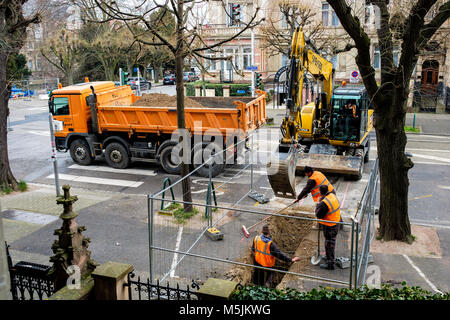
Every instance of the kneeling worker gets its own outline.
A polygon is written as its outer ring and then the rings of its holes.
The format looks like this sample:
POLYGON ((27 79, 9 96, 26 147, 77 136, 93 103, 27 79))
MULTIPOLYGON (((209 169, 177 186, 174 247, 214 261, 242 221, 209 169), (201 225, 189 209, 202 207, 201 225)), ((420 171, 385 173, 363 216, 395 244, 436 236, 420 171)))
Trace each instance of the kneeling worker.
MULTIPOLYGON (((262 234, 255 237, 251 248, 252 250, 254 262, 253 262, 255 266, 260 266, 269 268, 273 268, 275 264, 275 258, 288 262, 295 262, 300 260, 300 258, 296 257, 291 258, 279 249, 272 240, 270 236, 270 231, 268 225, 264 225, 262 229, 262 234)), ((273 276, 273 271, 257 268, 255 268, 253 276, 253 284, 269 287, 270 288, 273 276)))
POLYGON ((327 263, 323 264, 320 264, 320 267, 324 269, 334 270, 335 256, 335 249, 336 237, 339 230, 339 226, 336 222, 341 221, 340 212, 340 204, 335 194, 334 194, 328 190, 327 186, 324 185, 319 188, 321 196, 321 200, 319 204, 317 204, 315 212, 317 219, 323 220, 327 220, 327 222, 318 221, 323 227, 323 231, 325 239, 325 246, 327 263))

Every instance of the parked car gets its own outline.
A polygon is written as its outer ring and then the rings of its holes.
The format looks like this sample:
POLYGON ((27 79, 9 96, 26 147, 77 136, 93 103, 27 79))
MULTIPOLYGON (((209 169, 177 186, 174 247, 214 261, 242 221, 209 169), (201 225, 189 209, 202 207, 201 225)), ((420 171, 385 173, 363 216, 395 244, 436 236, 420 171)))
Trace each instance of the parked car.
POLYGON ((175 76, 174 74, 170 74, 165 76, 164 75, 163 84, 163 85, 170 84, 172 85, 175 84, 175 76))
MULTIPOLYGON (((140 85, 140 89, 143 90, 149 90, 151 89, 151 85, 150 81, 149 81, 144 78, 140 77, 139 79, 140 85)), ((132 90, 136 90, 137 88, 138 78, 136 77, 130 77, 128 83, 126 84, 130 85, 132 90)))
POLYGON ((199 76, 194 72, 189 72, 189 77, 190 81, 197 81, 199 80, 199 76))
POLYGON ((193 72, 184 72, 183 75, 183 80, 186 82, 190 82, 198 80, 200 78, 193 72))

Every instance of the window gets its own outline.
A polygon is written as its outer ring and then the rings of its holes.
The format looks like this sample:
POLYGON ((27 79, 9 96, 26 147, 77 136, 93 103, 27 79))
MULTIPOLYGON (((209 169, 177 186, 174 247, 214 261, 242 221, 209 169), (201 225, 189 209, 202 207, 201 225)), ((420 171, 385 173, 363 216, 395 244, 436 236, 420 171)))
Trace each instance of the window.
POLYGON ((393 49, 393 60, 395 67, 398 67, 399 61, 399 47, 395 46, 393 49))
POLYGON ((282 66, 285 66, 289 64, 289 59, 288 55, 284 54, 282 56, 282 66))
POLYGON ((70 114, 69 105, 69 99, 66 97, 54 97, 53 100, 53 115, 68 115, 70 114))
MULTIPOLYGON (((206 62, 207 68, 209 71, 215 71, 216 69, 216 60, 207 60, 206 58, 206 62)), ((214 55, 211 50, 209 50, 206 52, 206 56, 212 58, 214 57, 214 55)))
POLYGON ((373 66, 375 69, 379 69, 380 67, 380 50, 378 46, 375 46, 374 49, 374 53, 373 58, 374 58, 373 62, 373 66))
POLYGON ((251 66, 251 57, 252 53, 251 52, 251 48, 249 47, 243 47, 243 69, 246 70, 248 66, 251 66))
POLYGON ((322 6, 322 25, 325 26, 338 26, 339 24, 339 20, 336 14, 332 8, 328 3, 323 3, 322 6))

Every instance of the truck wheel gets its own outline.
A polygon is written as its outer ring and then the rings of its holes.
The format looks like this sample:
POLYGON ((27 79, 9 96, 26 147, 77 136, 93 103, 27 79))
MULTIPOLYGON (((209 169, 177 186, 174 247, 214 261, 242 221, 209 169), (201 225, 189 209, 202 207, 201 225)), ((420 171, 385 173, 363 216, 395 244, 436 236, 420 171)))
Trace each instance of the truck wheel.
POLYGON ((108 144, 105 150, 105 158, 108 165, 114 168, 123 169, 129 166, 130 159, 126 149, 125 148, 122 144, 115 142, 108 144))
POLYGON ((181 162, 179 158, 176 154, 176 152, 171 153, 176 146, 177 145, 169 145, 165 147, 164 148, 160 154, 160 163, 162 167, 167 173, 172 174, 180 174, 181 170, 181 162))
POLYGON ((83 139, 76 139, 71 143, 70 148, 70 155, 74 162, 81 165, 89 165, 93 162, 94 158, 92 157, 90 153, 90 149, 88 143, 83 139))
MULTIPOLYGON (((202 148, 198 147, 194 147, 193 154, 193 163, 194 169, 196 169, 202 165, 208 159, 204 159, 204 154, 205 148, 209 148, 204 145, 203 144, 202 148)), ((225 166, 224 156, 222 159, 218 159, 221 157, 216 157, 217 160, 212 163, 211 174, 212 178, 220 174, 223 170, 225 166)), ((197 173, 201 176, 205 177, 209 177, 210 164, 207 164, 198 169, 197 173)))

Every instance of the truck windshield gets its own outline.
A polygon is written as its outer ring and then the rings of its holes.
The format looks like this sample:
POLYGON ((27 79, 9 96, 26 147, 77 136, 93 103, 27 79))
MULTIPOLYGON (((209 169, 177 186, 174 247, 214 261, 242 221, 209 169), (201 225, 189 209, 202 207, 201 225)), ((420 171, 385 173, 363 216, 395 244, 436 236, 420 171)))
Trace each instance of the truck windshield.
POLYGON ((56 97, 54 96, 51 102, 51 107, 50 105, 51 113, 54 115, 68 115, 70 114, 69 105, 69 99, 66 97, 56 97))

